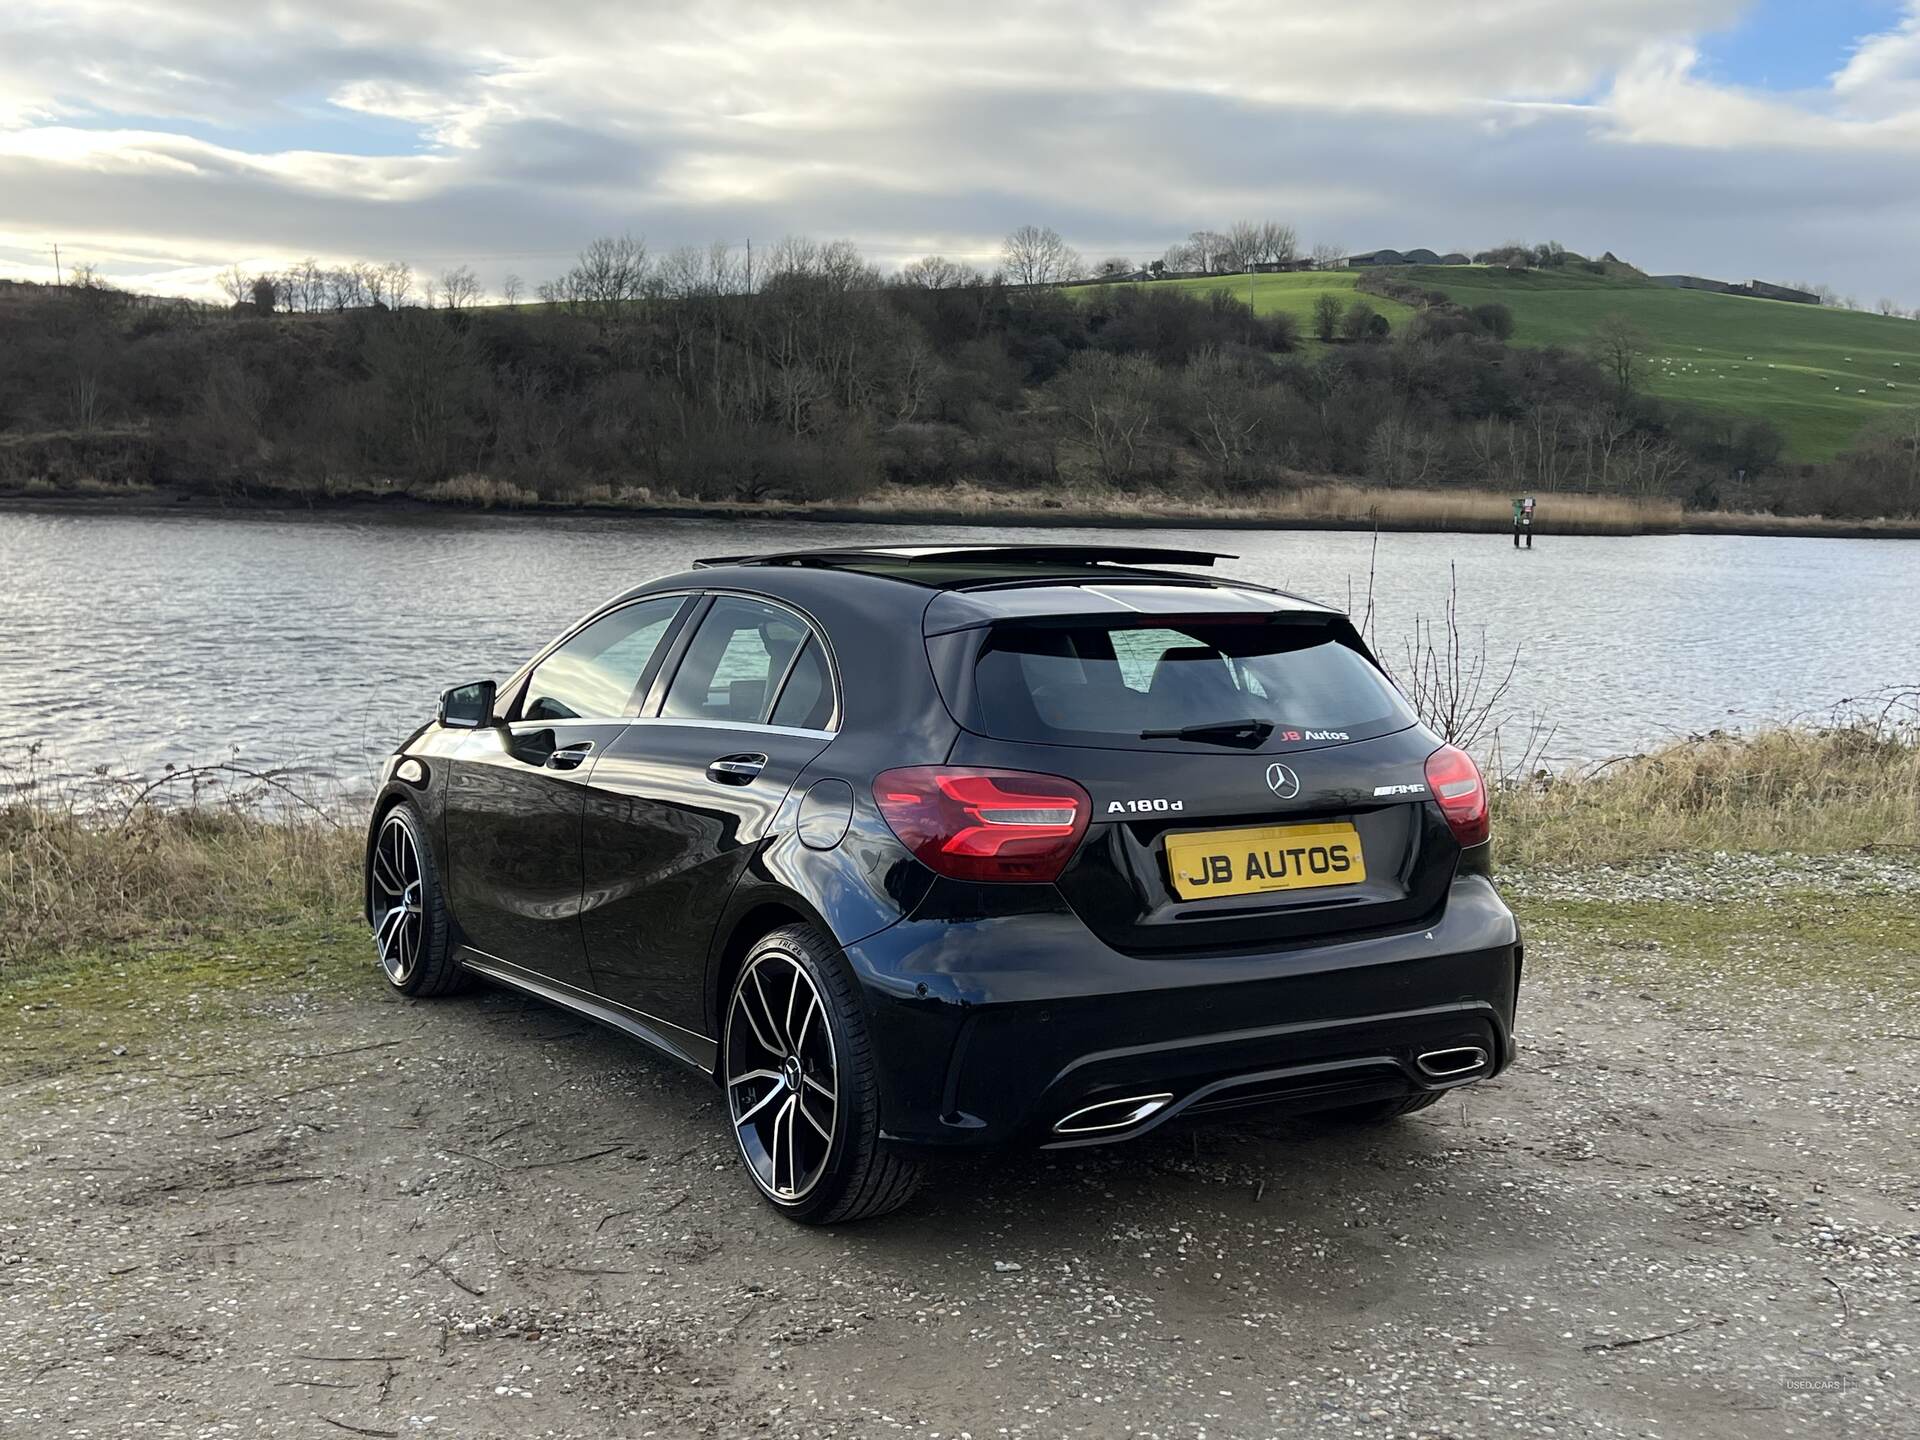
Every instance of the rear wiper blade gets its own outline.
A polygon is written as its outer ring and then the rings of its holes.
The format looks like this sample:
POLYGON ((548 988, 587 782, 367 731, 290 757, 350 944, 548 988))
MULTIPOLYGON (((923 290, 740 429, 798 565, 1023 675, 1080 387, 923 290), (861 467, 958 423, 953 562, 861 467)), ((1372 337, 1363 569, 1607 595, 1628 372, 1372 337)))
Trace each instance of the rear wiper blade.
POLYGON ((1168 738, 1201 742, 1253 747, 1263 743, 1272 733, 1275 727, 1270 720, 1249 718, 1211 722, 1176 728, 1143 730, 1138 737, 1144 739, 1161 739, 1168 738))

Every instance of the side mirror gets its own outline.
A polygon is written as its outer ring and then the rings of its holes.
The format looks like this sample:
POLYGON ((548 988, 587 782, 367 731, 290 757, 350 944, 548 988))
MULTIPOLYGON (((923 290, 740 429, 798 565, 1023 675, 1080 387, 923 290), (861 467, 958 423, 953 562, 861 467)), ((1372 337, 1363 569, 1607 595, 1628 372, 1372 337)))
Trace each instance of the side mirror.
POLYGON ((442 726, 450 728, 480 728, 492 724, 496 692, 495 682, 490 679, 448 689, 441 694, 436 717, 442 726))

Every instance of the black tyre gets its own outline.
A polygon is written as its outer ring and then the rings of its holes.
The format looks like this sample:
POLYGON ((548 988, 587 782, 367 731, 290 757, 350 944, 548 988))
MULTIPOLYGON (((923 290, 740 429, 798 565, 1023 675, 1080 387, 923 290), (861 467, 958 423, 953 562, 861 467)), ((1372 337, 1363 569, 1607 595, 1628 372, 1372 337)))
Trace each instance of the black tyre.
POLYGON ((1329 1121, 1352 1124, 1369 1124, 1380 1123, 1426 1109, 1437 1103, 1447 1092, 1443 1091, 1413 1093, 1398 1097, 1324 1111, 1321 1116, 1329 1121))
POLYGON ((762 1197, 788 1218, 807 1224, 831 1224, 876 1217, 901 1207, 917 1189, 922 1167, 887 1150, 879 1142, 879 1078, 853 978, 835 946, 813 926, 793 925, 767 934, 749 952, 729 992, 721 1049, 721 1076, 737 1147, 749 1175, 762 1197))
POLYGON ((442 996, 462 988, 469 977, 453 958, 450 918, 421 815, 410 803, 403 802, 386 813, 368 857, 366 883, 377 954, 383 975, 394 990, 412 997, 442 996))

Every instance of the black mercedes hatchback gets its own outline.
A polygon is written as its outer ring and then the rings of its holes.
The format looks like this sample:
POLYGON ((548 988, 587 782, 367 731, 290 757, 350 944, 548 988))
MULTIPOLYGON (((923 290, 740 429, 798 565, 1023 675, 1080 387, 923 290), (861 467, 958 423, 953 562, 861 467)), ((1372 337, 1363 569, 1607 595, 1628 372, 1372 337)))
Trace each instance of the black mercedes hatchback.
POLYGON ((1488 794, 1473 760, 1423 727, 1341 612, 1270 588, 1198 573, 1220 556, 1186 551, 1052 545, 823 550, 718 559, 622 593, 571 627, 508 680, 459 686, 386 764, 366 840, 366 910, 387 982, 409 996, 443 995, 475 974, 605 1022, 712 1076, 723 1091, 745 1171, 764 1198, 794 1220, 825 1224, 881 1214, 905 1202, 927 1157, 990 1145, 1080 1146, 1134 1139, 1174 1119, 1265 1105, 1371 1121, 1409 1113, 1510 1064, 1522 951, 1515 921, 1490 882, 1488 794))

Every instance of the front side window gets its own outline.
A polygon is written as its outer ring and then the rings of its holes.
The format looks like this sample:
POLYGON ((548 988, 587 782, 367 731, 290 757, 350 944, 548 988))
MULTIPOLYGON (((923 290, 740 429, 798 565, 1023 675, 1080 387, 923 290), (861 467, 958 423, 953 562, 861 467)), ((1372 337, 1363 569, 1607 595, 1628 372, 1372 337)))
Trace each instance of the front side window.
POLYGON ((676 596, 636 602, 593 621, 538 664, 530 679, 520 715, 526 720, 617 719, 631 713, 638 686, 684 600, 676 596))
POLYGON ((712 720, 733 723, 764 723, 774 702, 773 688, 785 677, 797 650, 808 638, 807 626, 790 612, 765 603, 734 596, 719 596, 702 620, 675 675, 661 713, 663 718, 712 720))

